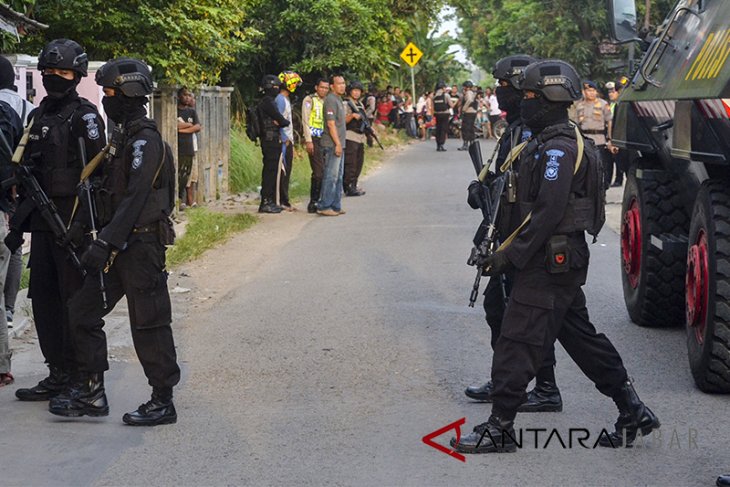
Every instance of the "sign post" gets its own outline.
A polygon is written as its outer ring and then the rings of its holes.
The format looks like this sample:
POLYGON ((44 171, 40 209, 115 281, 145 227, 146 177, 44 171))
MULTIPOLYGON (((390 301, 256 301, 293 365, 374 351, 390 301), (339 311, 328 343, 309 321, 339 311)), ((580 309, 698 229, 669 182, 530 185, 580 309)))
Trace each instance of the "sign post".
POLYGON ((419 61, 423 55, 422 51, 414 44, 411 41, 404 49, 399 56, 410 66, 412 89, 412 103, 414 107, 417 101, 416 97, 415 84, 414 67, 419 61))

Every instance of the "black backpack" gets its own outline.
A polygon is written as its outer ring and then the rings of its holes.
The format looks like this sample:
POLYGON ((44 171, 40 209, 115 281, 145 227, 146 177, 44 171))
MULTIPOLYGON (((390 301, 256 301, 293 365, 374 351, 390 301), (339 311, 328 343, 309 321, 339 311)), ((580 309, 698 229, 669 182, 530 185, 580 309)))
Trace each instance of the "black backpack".
POLYGON ((246 109, 245 113, 246 121, 246 126, 245 128, 246 134, 251 141, 256 142, 261 134, 261 126, 256 105, 249 105, 246 109))
MULTIPOLYGON (((7 102, 0 100, 0 130, 6 142, 0 141, 0 154, 3 154, 1 159, 5 159, 7 151, 11 157, 22 136, 23 130, 23 125, 19 115, 7 102)), ((2 160, 0 164, 5 164, 6 160, 2 160)))

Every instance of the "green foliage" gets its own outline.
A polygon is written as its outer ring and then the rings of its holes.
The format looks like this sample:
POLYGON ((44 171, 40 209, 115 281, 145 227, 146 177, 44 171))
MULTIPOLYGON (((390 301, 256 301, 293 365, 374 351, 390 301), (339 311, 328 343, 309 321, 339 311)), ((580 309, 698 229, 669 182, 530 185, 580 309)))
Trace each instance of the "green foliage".
MULTIPOLYGON (((231 130, 231 155, 229 166, 230 187, 232 192, 236 193, 257 191, 261 181, 262 155, 260 147, 248 139, 241 124, 237 122, 231 130)), ((295 157, 293 163, 293 170, 290 180, 290 188, 289 193, 292 198, 308 197, 310 189, 311 171, 307 153, 303 147, 298 146, 295 151, 295 157)), ((385 148, 405 143, 406 138, 402 131, 397 131, 390 129, 380 129, 378 135, 385 148)), ((370 148, 366 146, 365 151, 365 164, 363 170, 363 175, 384 157, 384 153, 377 146, 370 148)))
POLYGON ((405 46, 410 35, 409 20, 417 10, 433 18, 443 2, 439 0, 427 0, 416 3, 402 0, 267 0, 253 0, 244 28, 261 33, 255 40, 254 49, 243 52, 224 74, 224 81, 238 86, 246 101, 251 101, 264 74, 276 74, 285 69, 294 69, 305 78, 305 90, 320 76, 338 72, 345 73, 347 79, 359 79, 365 81, 389 81, 393 68, 387 61, 398 61, 398 53, 405 46))
MULTIPOLYGON (((598 45, 609 38, 605 0, 585 0, 576 2, 572 0, 458 0, 455 4, 459 18, 459 24, 463 34, 461 40, 473 61, 489 72, 497 60, 511 54, 524 53, 543 58, 561 58, 573 64, 582 76, 595 78, 608 76, 609 66, 618 56, 601 56, 598 45)), ((652 23, 656 26, 668 11, 673 0, 652 0, 652 23)), ((639 23, 643 21, 644 1, 638 1, 639 23)), ((617 55, 623 58, 623 51, 617 55)))
MULTIPOLYGON (((433 23, 433 18, 419 12, 409 21, 409 29, 411 33, 410 40, 423 52, 423 56, 414 69, 416 85, 416 94, 426 91, 431 91, 439 80, 443 80, 448 83, 462 81, 468 77, 468 73, 463 65, 455 59, 455 55, 449 52, 459 41, 448 35, 436 35, 437 24, 433 23)), ((396 55, 403 51, 401 46, 396 55)), ((405 67, 409 69, 406 64, 402 62, 405 67)), ((411 86, 409 81, 406 86, 411 86)))
POLYGON ((20 48, 28 52, 37 52, 44 43, 52 39, 62 37, 72 38, 83 45, 92 59, 107 59, 123 55, 141 58, 151 65, 157 79, 167 83, 197 85, 202 83, 213 84, 219 81, 221 70, 241 52, 253 48, 251 43, 258 33, 243 27, 248 3, 237 0, 197 0, 193 2, 178 0, 133 0, 117 3, 100 0, 36 0, 34 12, 36 20, 50 25, 50 29, 24 39, 20 48))
POLYGON ((185 233, 175 244, 167 250, 167 264, 172 267, 195 259, 208 249, 227 240, 233 233, 242 231, 256 223, 258 219, 253 215, 244 213, 234 214, 227 214, 214 212, 205 208, 191 208, 186 211, 185 215, 188 221, 185 233))

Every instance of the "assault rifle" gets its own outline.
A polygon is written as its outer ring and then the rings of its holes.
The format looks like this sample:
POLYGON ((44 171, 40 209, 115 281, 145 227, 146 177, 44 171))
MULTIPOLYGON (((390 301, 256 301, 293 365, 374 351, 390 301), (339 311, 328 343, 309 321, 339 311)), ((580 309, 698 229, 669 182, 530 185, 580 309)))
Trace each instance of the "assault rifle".
MULTIPOLYGON (((477 273, 470 296, 469 307, 473 307, 478 297, 481 278, 483 273, 483 262, 490 255, 496 251, 498 242, 497 222, 502 194, 505 188, 506 178, 504 174, 496 177, 488 171, 489 166, 484 168, 479 140, 475 140, 470 143, 468 151, 478 178, 478 186, 476 190, 479 194, 478 205, 482 213, 483 219, 473 239, 473 247, 466 264, 477 267, 477 273)), ((496 149, 489 163, 490 165, 497 151, 496 149)))
POLYGON ((365 112, 351 101, 348 98, 347 102, 352 112, 360 115, 361 129, 362 133, 371 136, 377 143, 381 150, 384 150, 384 148, 377 136, 365 112))
MULTIPOLYGON (((85 201, 88 211, 89 227, 92 239, 97 241, 98 233, 96 226, 97 214, 96 204, 93 195, 94 189, 89 177, 82 179, 79 185, 79 189, 85 201)), ((104 270, 100 270, 98 276, 103 309, 107 309, 108 307, 104 274, 104 270)), ((78 138, 79 154, 83 167, 86 168, 88 163, 87 158, 85 140, 82 136, 78 138)))
MULTIPOLYGON (((21 223, 29 216, 34 207, 50 228, 58 242, 66 242, 67 229, 57 210, 54 203, 50 200, 41 187, 32 171, 32 167, 26 165, 14 164, 14 175, 2 182, 2 191, 6 191, 13 186, 18 186, 22 188, 25 199, 18 208, 14 217, 18 217, 21 223)), ((69 242, 64 247, 72 263, 81 273, 85 277, 86 273, 81 264, 73 244, 69 242)), ((5 159, 5 151, 11 153, 10 146, 0 130, 0 137, 3 148, 3 159, 5 159)))

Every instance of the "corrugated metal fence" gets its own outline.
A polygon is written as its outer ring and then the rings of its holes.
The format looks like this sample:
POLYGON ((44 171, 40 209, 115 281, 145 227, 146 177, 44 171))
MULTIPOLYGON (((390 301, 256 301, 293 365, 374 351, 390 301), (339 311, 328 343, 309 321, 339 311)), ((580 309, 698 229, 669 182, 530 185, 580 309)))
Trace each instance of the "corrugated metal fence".
MULTIPOLYGON (((202 128, 198 135, 198 150, 195 161, 198 166, 199 180, 196 198, 198 202, 205 202, 220 198, 229 192, 230 129, 231 103, 232 88, 224 87, 201 87, 194 90, 196 101, 196 109, 202 128)), ((177 87, 164 87, 154 92, 153 113, 164 139, 170 144, 176 156, 176 166, 177 168, 177 87)))

